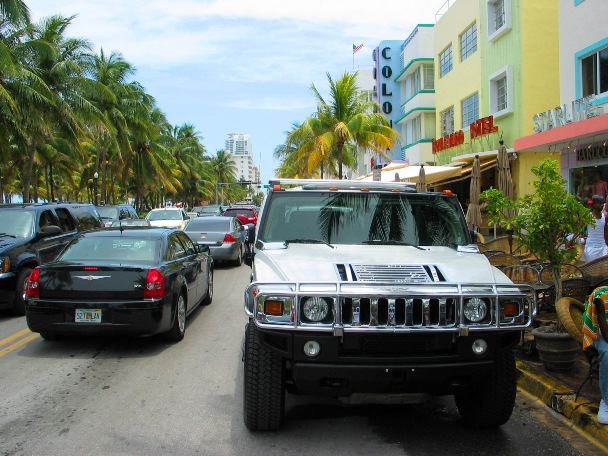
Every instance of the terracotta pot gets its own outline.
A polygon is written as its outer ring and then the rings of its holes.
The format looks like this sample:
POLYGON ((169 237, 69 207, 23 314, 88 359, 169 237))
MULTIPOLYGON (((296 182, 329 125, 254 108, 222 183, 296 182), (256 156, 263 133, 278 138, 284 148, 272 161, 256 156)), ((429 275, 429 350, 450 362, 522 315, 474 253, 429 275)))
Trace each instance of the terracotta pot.
POLYGON ((532 331, 536 344, 536 348, 539 354, 540 360, 543 362, 545 369, 555 371, 569 371, 574 367, 582 349, 581 344, 566 332, 558 332, 549 330, 545 327, 539 327, 532 331))

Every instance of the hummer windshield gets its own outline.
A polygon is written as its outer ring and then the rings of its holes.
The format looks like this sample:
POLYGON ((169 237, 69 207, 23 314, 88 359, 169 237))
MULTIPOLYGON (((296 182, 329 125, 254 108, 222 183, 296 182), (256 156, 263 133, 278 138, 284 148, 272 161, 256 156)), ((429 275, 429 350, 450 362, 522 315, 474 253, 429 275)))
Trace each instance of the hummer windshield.
POLYGON ((291 192, 274 192, 266 208, 268 212, 258 234, 258 239, 265 243, 303 240, 322 241, 332 244, 372 244, 430 246, 447 246, 452 247, 469 244, 468 231, 461 208, 456 198, 437 194, 349 192, 321 192, 293 191, 291 192))

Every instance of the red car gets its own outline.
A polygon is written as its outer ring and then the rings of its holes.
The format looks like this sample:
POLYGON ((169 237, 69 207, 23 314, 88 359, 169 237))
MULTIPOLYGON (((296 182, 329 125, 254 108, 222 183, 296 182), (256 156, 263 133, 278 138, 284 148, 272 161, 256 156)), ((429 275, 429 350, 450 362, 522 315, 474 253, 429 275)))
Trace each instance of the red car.
POLYGON ((254 207, 242 206, 232 206, 224 211, 223 216, 236 217, 243 225, 250 224, 250 223, 256 225, 257 223, 257 215, 256 211, 254 207))

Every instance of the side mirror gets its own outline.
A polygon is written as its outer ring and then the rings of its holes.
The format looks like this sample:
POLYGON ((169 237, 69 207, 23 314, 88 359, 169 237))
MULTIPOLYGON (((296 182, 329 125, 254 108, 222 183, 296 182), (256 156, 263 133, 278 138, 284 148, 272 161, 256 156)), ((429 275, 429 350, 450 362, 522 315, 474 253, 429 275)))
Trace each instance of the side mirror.
POLYGON ((210 254, 210 249, 209 245, 203 244, 197 244, 199 253, 203 253, 210 254))
POLYGON ((254 242, 255 234, 255 225, 251 223, 244 225, 243 226, 246 231, 245 237, 245 241, 250 244, 254 242))
POLYGON ((39 232, 40 236, 44 237, 48 237, 58 235, 62 233, 62 229, 58 226, 54 225, 47 225, 49 226, 42 227, 39 232))

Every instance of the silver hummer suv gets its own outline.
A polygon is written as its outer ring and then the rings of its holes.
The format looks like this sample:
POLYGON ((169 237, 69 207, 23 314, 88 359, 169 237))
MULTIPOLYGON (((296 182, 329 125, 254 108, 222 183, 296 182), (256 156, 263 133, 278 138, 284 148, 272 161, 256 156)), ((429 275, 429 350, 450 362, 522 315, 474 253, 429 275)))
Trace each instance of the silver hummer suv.
POLYGON ((496 427, 508 421, 515 403, 517 373, 512 348, 519 342, 522 330, 530 325, 536 311, 536 299, 530 287, 514 284, 498 269, 492 266, 473 243, 458 199, 449 193, 417 192, 414 184, 327 180, 272 180, 257 225, 253 251, 244 259, 252 268, 252 282, 245 290, 245 311, 249 318, 244 337, 244 422, 253 431, 276 430, 283 424, 285 392, 341 397, 357 393, 426 393, 432 395, 454 395, 458 409, 465 422, 478 427, 496 427))

